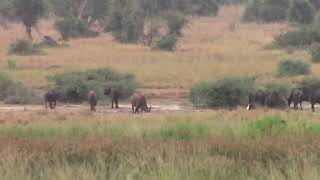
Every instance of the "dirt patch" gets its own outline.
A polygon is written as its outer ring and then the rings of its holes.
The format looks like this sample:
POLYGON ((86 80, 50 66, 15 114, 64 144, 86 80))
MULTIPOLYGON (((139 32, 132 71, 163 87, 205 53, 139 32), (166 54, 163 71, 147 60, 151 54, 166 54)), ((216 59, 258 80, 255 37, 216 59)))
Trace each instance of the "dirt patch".
MULTIPOLYGON (((197 111, 197 109, 188 106, 184 106, 177 104, 153 104, 151 105, 152 109, 152 113, 171 112, 190 112, 197 111)), ((11 105, 7 106, 5 105, 1 105, 0 108, 0 112, 26 112, 43 111, 45 110, 44 106, 38 105, 11 105)), ((119 105, 119 109, 113 109, 108 106, 105 105, 97 106, 97 113, 132 113, 131 105, 129 104, 121 104, 119 105)), ((69 112, 75 112, 73 113, 87 111, 89 110, 89 106, 85 105, 60 105, 54 110, 52 110, 48 109, 47 111, 69 112)))

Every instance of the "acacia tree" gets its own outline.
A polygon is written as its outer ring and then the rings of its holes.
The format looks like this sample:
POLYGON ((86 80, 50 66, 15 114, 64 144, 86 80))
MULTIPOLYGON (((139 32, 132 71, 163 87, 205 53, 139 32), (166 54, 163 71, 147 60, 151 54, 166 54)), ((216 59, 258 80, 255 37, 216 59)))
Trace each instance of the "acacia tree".
POLYGON ((44 16, 45 12, 45 3, 41 0, 3 0, 6 2, 2 4, 3 6, 0 10, 0 14, 5 18, 8 20, 13 20, 17 21, 22 22, 25 27, 26 31, 27 34, 29 39, 32 39, 32 27, 36 26, 40 18, 44 16))
POLYGON ((108 4, 110 0, 48 0, 49 4, 50 4, 51 8, 55 15, 61 18, 74 18, 88 22, 90 24, 96 21, 102 20, 106 17, 108 10, 108 4))
POLYGON ((15 6, 16 10, 15 14, 18 20, 20 20, 24 25, 26 29, 26 33, 27 33, 29 39, 33 39, 32 38, 31 28, 37 25, 38 22, 41 17, 44 16, 45 10, 45 6, 43 0, 15 0, 15 6))

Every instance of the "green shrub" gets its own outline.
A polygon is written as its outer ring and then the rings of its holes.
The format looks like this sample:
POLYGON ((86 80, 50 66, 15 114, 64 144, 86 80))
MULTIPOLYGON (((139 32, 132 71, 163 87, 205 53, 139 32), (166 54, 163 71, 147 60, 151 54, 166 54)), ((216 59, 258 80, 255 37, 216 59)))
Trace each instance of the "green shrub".
POLYGON ((136 43, 140 39, 143 34, 144 26, 145 15, 140 11, 137 9, 132 6, 134 6, 133 1, 123 0, 125 1, 115 1, 112 3, 113 7, 112 7, 109 19, 109 23, 107 24, 106 31, 110 31, 115 39, 116 40, 120 42, 127 43, 136 43))
POLYGON ((273 44, 278 47, 288 47, 292 46, 296 47, 303 46, 311 45, 311 44, 316 42, 320 42, 320 32, 318 29, 314 28, 303 28, 299 30, 295 30, 287 32, 275 37, 274 40, 273 44))
POLYGON ((220 108, 218 107, 227 108, 234 107, 239 105, 243 105, 247 103, 247 99, 249 92, 253 89, 254 85, 254 80, 250 78, 227 78, 221 80, 210 82, 202 82, 195 85, 191 89, 189 97, 194 106, 201 108, 220 108))
POLYGON ((285 108, 287 104, 287 102, 286 100, 289 94, 290 88, 289 86, 285 84, 270 83, 265 86, 265 90, 267 94, 274 94, 276 95, 276 99, 275 106, 277 108, 285 108))
POLYGON ((205 15, 203 16, 210 15, 217 15, 219 8, 217 0, 194 0, 193 3, 194 3, 193 8, 192 8, 195 14, 200 15, 205 15))
POLYGON ((311 2, 310 4, 309 0, 291 0, 289 11, 289 17, 290 21, 298 22, 299 23, 303 24, 307 24, 312 22, 314 18, 315 12, 314 7, 313 9, 311 2))
POLYGON ((157 49, 169 51, 174 51, 176 47, 176 44, 178 40, 174 35, 167 35, 163 37, 157 42, 156 41, 155 49, 157 49))
POLYGON ((220 5, 222 4, 223 5, 227 4, 226 5, 234 4, 238 5, 237 4, 245 3, 248 1, 246 0, 219 0, 215 1, 220 5))
POLYGON ((253 21, 257 21, 258 19, 258 14, 259 10, 258 7, 261 6, 261 1, 257 0, 251 0, 247 5, 242 18, 243 18, 244 21, 252 22, 253 21))
POLYGON ((320 43, 315 43, 317 44, 313 44, 309 49, 309 52, 312 58, 312 62, 314 62, 319 63, 320 61, 320 43))
POLYGON ((251 0, 247 5, 246 9, 244 13, 243 18, 245 21, 272 22, 286 20, 287 16, 287 12, 289 7, 289 1, 287 0, 251 0))
POLYGON ((13 59, 7 59, 7 68, 10 70, 16 70, 17 68, 17 64, 15 60, 13 59))
POLYGON ((315 77, 306 77, 302 79, 297 85, 297 87, 302 88, 307 95, 310 95, 312 91, 316 90, 320 90, 320 79, 315 77))
POLYGON ((291 88, 287 85, 282 83, 283 84, 273 83, 269 83, 265 85, 265 91, 269 94, 275 93, 279 95, 281 97, 287 97, 289 93, 290 89, 291 88))
POLYGON ((55 23, 55 27, 61 35, 62 39, 67 40, 70 38, 74 38, 85 37, 85 38, 90 37, 95 37, 99 34, 89 29, 89 25, 87 22, 79 20, 75 18, 63 18, 65 19, 57 20, 55 23))
POLYGON ((280 62, 278 66, 278 75, 281 77, 283 77, 288 76, 286 77, 301 75, 306 75, 310 74, 310 65, 300 61, 294 60, 287 60, 280 62))
POLYGON ((181 35, 181 30, 185 27, 188 22, 184 15, 184 14, 181 13, 176 11, 171 11, 167 13, 166 16, 167 25, 169 30, 169 34, 173 34, 179 36, 181 35))
POLYGON ((4 74, 0 74, 0 100, 6 102, 4 103, 13 104, 37 104, 41 102, 41 97, 36 94, 38 93, 35 92, 30 88, 24 85, 23 84, 12 79, 8 76, 4 74))
POLYGON ((313 8, 317 10, 320 8, 320 1, 318 0, 309 0, 309 1, 312 5, 313 8))
POLYGON ((118 41, 120 42, 127 43, 136 43, 141 37, 143 33, 144 24, 143 23, 143 19, 137 14, 139 13, 135 13, 133 14, 126 14, 124 18, 123 16, 122 19, 120 29, 115 30, 117 29, 112 30, 113 37, 118 41))
POLYGON ((153 135, 158 136, 166 140, 182 140, 187 141, 195 138, 208 136, 210 133, 210 129, 207 127, 203 125, 199 124, 181 123, 179 123, 173 126, 169 126, 161 127, 160 129, 153 133, 153 135))
POLYGON ((60 93, 60 100, 67 102, 81 102, 87 100, 87 94, 90 90, 94 90, 97 93, 98 99, 106 99, 103 93, 105 88, 109 87, 113 87, 118 88, 121 93, 121 98, 128 98, 134 91, 136 87, 136 83, 135 83, 133 75, 129 74, 125 74, 119 73, 109 69, 98 69, 94 70, 82 71, 67 72, 50 77, 49 80, 54 82, 55 86, 60 93))
POLYGON ((9 104, 40 104, 42 99, 41 98, 35 91, 30 88, 27 87, 21 83, 17 83, 9 87, 8 88, 6 94, 6 98, 4 99, 4 103, 9 104))
POLYGON ((282 133, 287 132, 288 128, 288 126, 287 122, 283 119, 279 117, 264 117, 266 118, 259 119, 254 122, 250 123, 245 129, 245 133, 250 137, 255 138, 264 136, 268 136, 274 134, 282 133))
POLYGON ((31 41, 22 39, 16 41, 11 44, 10 43, 9 52, 10 54, 25 55, 30 55, 35 53, 39 51, 34 47, 34 46, 31 41))
POLYGON ((51 37, 49 36, 43 36, 43 37, 41 41, 42 42, 40 42, 34 45, 38 48, 56 48, 61 46, 58 42, 51 37))
POLYGON ((308 122, 304 120, 301 120, 297 122, 297 128, 298 132, 306 134, 314 134, 319 135, 320 133, 320 124, 318 123, 314 123, 308 122))
POLYGON ((258 15, 257 15, 259 20, 265 22, 274 22, 279 21, 286 20, 287 10, 284 8, 272 5, 261 5, 263 6, 259 7, 258 15))

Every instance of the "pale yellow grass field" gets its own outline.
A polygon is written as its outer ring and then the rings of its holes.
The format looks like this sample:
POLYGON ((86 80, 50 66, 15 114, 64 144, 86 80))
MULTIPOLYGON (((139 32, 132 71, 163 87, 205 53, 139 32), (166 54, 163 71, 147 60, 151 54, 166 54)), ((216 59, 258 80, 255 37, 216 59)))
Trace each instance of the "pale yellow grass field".
MULTIPOLYGON (((6 71, 10 74, 36 88, 45 88, 47 84, 46 76, 67 70, 90 69, 94 68, 109 67, 124 72, 133 73, 136 77, 142 88, 149 89, 187 89, 194 83, 203 80, 213 80, 229 76, 243 76, 248 75, 257 77, 257 80, 260 84, 274 80, 291 82, 296 79, 282 79, 278 80, 275 75, 278 62, 283 59, 288 58, 301 59, 305 61, 309 61, 309 57, 305 51, 296 51, 290 54, 284 50, 266 50, 262 48, 271 42, 274 36, 289 29, 289 26, 285 24, 247 24, 240 21, 241 15, 243 8, 237 6, 235 7, 223 7, 217 17, 191 17, 189 26, 185 30, 183 38, 179 41, 178 50, 174 53, 169 52, 153 51, 140 45, 126 44, 121 44, 113 41, 110 34, 104 34, 98 38, 88 39, 79 39, 66 42, 70 47, 46 50, 46 55, 28 56, 23 57, 17 56, 10 56, 6 54, 7 46, 17 37, 22 37, 25 35, 21 26, 15 25, 12 29, 0 31, 0 59, 2 71, 6 71), (15 71, 9 71, 6 67, 6 58, 16 59, 19 69, 15 71)), ((50 22, 42 22, 40 28, 42 34, 49 34, 57 37, 57 33, 52 29, 50 22)), ((317 75, 319 74, 320 65, 313 65, 313 73, 317 75)))

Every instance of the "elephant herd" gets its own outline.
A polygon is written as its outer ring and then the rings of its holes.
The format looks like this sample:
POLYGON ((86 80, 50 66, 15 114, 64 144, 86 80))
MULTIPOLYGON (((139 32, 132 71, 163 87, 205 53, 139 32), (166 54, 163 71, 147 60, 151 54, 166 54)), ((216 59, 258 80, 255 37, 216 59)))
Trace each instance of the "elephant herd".
MULTIPOLYGON (((132 112, 134 113, 151 112, 151 106, 149 107, 147 106, 147 102, 145 96, 141 94, 136 93, 131 96, 130 100, 132 108, 132 112)), ((50 109, 54 109, 56 106, 58 97, 60 96, 59 92, 54 89, 51 89, 51 90, 45 93, 44 98, 45 104, 45 108, 48 109, 48 104, 50 109)), ((116 88, 106 88, 104 91, 104 95, 109 96, 110 96, 111 100, 112 103, 111 108, 117 108, 118 110, 119 106, 118 104, 121 96, 121 92, 116 88)), ((98 98, 96 92, 94 91, 89 91, 88 96, 88 100, 90 107, 91 111, 96 111, 96 107, 98 102, 98 98)))
MULTIPOLYGON (((289 96, 286 100, 289 107, 290 107, 292 103, 294 105, 294 109, 299 109, 299 107, 302 111, 302 106, 303 102, 310 102, 312 111, 315 112, 315 104, 320 103, 320 90, 312 90, 309 88, 295 88, 293 89, 292 89, 289 96)), ((258 105, 265 106, 272 108, 274 108, 277 106, 277 102, 280 98, 278 94, 274 92, 274 93, 269 94, 261 90, 257 91, 257 92, 249 94, 249 102, 247 108, 247 110, 251 110, 255 108, 257 104, 258 105)))
MULTIPOLYGON (((315 112, 315 104, 320 102, 320 90, 313 91, 307 88, 295 88, 291 90, 289 97, 286 98, 288 106, 292 104, 294 105, 294 109, 302 109, 303 102, 310 102, 312 111, 315 112)), ((277 108, 279 104, 279 99, 283 99, 277 92, 269 93, 259 90, 254 93, 250 93, 248 98, 249 100, 247 110, 253 110, 257 105, 270 107, 271 108, 277 108)), ((151 112, 151 106, 148 108, 147 103, 145 96, 141 94, 133 94, 130 99, 133 114, 134 113, 151 112)), ((111 108, 119 108, 119 100, 121 96, 121 92, 116 88, 106 88, 104 91, 104 95, 111 97, 111 108)), ((54 109, 56 107, 58 96, 59 98, 59 92, 53 89, 44 94, 45 108, 47 109, 49 104, 50 109, 54 109)), ((90 107, 91 111, 96 111, 96 107, 98 102, 98 98, 96 92, 90 91, 88 94, 88 100, 90 107)))

